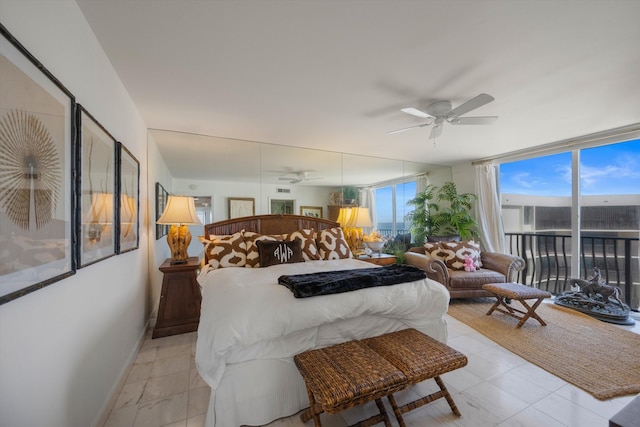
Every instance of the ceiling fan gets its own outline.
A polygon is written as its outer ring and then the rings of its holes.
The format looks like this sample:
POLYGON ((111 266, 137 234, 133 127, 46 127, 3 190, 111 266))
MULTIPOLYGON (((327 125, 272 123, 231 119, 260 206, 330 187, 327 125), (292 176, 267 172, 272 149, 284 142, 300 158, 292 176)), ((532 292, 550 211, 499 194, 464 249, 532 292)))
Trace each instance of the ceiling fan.
POLYGON ((412 107, 402 109, 403 112, 422 118, 428 119, 426 123, 395 130, 386 133, 391 134, 397 133, 416 128, 424 127, 433 124, 429 138, 434 139, 440 135, 445 122, 455 125, 466 125, 489 124, 493 123, 498 117, 492 116, 460 117, 465 114, 494 100, 492 96, 483 93, 452 109, 451 101, 438 101, 431 104, 426 108, 426 112, 420 110, 412 107))
POLYGON ((324 177, 313 177, 309 176, 309 171, 301 171, 299 172, 293 172, 287 175, 295 175, 287 177, 288 176, 279 177, 279 180, 289 181, 290 184, 296 184, 301 182, 305 182, 311 180, 321 179, 324 177))

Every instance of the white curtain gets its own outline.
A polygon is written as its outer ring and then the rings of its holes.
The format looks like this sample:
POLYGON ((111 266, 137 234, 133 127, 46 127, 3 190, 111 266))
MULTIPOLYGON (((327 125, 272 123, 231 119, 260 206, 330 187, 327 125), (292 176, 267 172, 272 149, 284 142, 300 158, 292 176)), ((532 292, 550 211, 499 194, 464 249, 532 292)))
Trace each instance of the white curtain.
POLYGON ((416 195, 422 192, 427 186, 429 182, 427 174, 423 174, 416 177, 416 195))
POLYGON ((478 198, 477 203, 477 217, 481 240, 485 250, 492 252, 506 253, 506 242, 501 215, 501 210, 496 183, 495 168, 492 163, 484 163, 476 166, 476 193, 478 198))
POLYGON ((375 193, 374 188, 361 188, 360 191, 360 206, 363 207, 369 208, 369 210, 372 222, 374 224, 374 228, 377 228, 376 214, 375 193))

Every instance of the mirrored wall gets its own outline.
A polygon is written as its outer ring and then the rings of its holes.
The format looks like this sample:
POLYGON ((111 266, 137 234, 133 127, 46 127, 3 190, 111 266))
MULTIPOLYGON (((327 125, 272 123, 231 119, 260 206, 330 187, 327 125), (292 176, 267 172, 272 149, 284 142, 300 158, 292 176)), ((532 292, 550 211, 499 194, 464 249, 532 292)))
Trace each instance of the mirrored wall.
MULTIPOLYGON (((451 179, 451 168, 443 166, 311 149, 160 130, 149 130, 149 143, 156 147, 172 178, 170 182, 160 182, 172 194, 178 194, 211 197, 211 221, 228 219, 234 205, 244 209, 253 201, 255 214, 285 213, 316 215, 333 220, 340 205, 350 202, 349 190, 355 189, 359 193, 363 190, 415 180, 417 176, 426 175, 430 181, 438 185, 451 179)), ((150 185, 154 187, 156 179, 150 175, 150 185)), ((155 190, 150 188, 150 195, 155 190)))

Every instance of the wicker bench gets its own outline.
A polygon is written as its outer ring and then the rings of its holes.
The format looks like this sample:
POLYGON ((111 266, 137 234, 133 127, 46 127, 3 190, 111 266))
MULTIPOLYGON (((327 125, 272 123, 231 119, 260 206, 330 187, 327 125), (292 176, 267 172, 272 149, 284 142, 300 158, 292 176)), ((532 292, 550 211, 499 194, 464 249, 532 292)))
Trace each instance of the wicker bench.
POLYGON ((381 356, 359 341, 351 341, 329 347, 304 352, 294 356, 295 363, 305 382, 310 406, 301 416, 303 423, 313 418, 316 427, 321 427, 320 416, 321 412, 336 413, 367 402, 375 401, 380 413, 356 424, 360 426, 371 426, 383 421, 386 427, 392 427, 381 398, 404 388, 407 382, 406 378, 402 372, 381 356))
POLYGON ((402 371, 407 379, 407 385, 412 385, 433 378, 439 386, 439 391, 403 405, 399 406, 391 393, 388 397, 397 419, 401 427, 405 426, 402 414, 444 397, 455 415, 462 416, 440 377, 443 374, 464 367, 468 362, 466 356, 452 348, 414 329, 406 329, 363 340, 362 342, 374 350, 402 371))
POLYGON ((544 299, 552 296, 549 292, 516 283, 492 283, 483 285, 483 289, 492 293, 498 299, 486 314, 490 316, 493 311, 498 311, 520 320, 516 327, 519 328, 531 317, 539 321, 541 325, 546 326, 546 323, 534 312, 544 299), (520 310, 511 306, 509 300, 517 300, 527 311, 520 310), (536 299, 535 303, 531 306, 525 301, 531 299, 536 299))

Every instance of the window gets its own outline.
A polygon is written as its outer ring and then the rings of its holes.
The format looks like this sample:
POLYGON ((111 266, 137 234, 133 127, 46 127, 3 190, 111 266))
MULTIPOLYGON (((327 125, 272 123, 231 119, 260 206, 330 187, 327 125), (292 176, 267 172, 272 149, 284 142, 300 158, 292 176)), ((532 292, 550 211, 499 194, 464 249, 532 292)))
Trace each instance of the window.
POLYGON ((511 251, 527 258, 527 280, 552 292, 559 293, 569 290, 568 277, 585 278, 592 274, 593 267, 598 267, 609 284, 625 289, 626 300, 634 307, 640 306, 640 280, 638 254, 638 238, 640 234, 640 139, 630 141, 581 149, 547 156, 500 164, 500 183, 504 225, 511 251), (579 177, 579 183, 574 183, 572 177, 579 177), (577 165, 578 171, 573 171, 573 165, 577 165))
POLYGON ((377 188, 375 192, 376 222, 375 226, 383 236, 395 236, 398 234, 409 232, 407 223, 405 225, 405 218, 411 208, 407 206, 406 202, 415 197, 417 185, 415 181, 410 181, 377 188))

